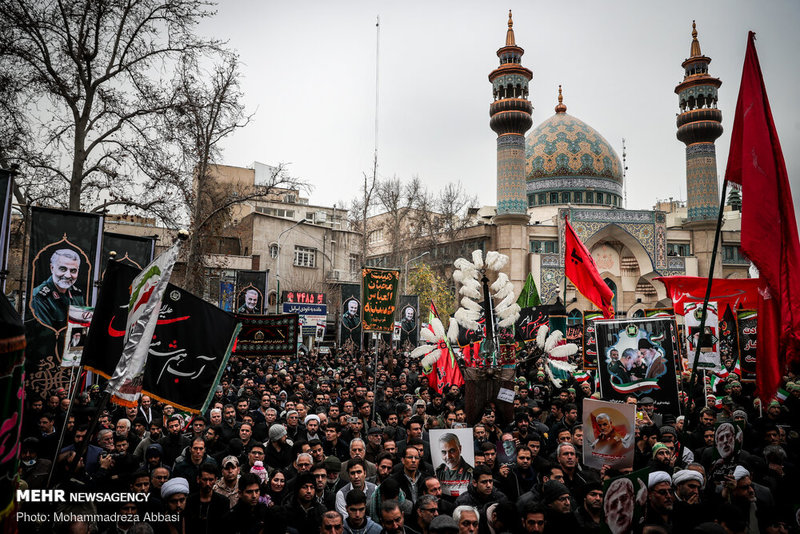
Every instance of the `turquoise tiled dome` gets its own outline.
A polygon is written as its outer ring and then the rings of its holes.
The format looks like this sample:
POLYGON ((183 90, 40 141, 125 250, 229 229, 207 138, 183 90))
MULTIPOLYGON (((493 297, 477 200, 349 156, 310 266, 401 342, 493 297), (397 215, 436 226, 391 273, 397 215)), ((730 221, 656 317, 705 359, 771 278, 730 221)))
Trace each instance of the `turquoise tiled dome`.
POLYGON ((539 179, 577 177, 598 178, 617 182, 621 191, 622 181, 622 167, 620 159, 610 144, 594 129, 582 121, 564 112, 559 112, 539 125, 526 136, 526 177, 529 182, 539 179))

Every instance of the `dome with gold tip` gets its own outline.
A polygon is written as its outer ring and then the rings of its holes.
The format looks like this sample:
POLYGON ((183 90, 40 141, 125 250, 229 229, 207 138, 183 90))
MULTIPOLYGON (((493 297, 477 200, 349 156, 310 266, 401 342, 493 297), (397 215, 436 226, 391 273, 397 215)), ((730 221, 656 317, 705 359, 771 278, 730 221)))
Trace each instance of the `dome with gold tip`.
POLYGON ((583 204, 613 206, 618 207, 622 205, 623 178, 621 161, 612 146, 596 130, 579 119, 567 114, 560 87, 556 114, 539 125, 527 135, 525 149, 528 204, 532 206, 551 204, 583 204))

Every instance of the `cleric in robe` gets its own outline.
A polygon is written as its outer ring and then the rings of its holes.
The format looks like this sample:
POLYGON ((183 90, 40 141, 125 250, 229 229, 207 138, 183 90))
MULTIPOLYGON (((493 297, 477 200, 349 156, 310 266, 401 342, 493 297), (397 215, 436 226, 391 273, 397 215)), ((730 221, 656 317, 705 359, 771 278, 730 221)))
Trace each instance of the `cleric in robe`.
POLYGON ((57 249, 50 258, 50 277, 33 289, 31 301, 31 308, 35 316, 42 324, 57 329, 63 328, 66 324, 70 305, 85 306, 84 295, 80 288, 75 286, 81 266, 79 254, 70 249, 57 249))
POLYGON ((401 347, 407 340, 415 348, 417 344, 417 332, 416 311, 413 306, 406 306, 403 310, 403 317, 401 321, 400 341, 401 347))

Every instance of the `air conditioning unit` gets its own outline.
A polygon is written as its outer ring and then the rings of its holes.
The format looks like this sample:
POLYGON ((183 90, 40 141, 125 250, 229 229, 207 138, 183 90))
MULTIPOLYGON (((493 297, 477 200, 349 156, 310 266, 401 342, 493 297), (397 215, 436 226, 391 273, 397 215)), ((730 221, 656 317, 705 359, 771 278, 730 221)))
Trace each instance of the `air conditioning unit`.
POLYGON ((327 278, 330 280, 341 280, 345 278, 344 274, 342 270, 335 269, 330 271, 329 270, 327 278))

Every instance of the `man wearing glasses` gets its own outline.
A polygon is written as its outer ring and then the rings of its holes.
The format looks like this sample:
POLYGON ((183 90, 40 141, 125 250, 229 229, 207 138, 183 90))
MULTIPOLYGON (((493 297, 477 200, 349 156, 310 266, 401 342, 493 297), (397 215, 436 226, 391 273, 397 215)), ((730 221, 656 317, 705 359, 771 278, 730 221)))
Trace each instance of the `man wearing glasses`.
POLYGON ((422 490, 419 486, 421 475, 419 468, 421 456, 419 450, 414 445, 408 445, 403 449, 401 458, 402 470, 393 476, 403 492, 406 498, 410 500, 412 503, 416 503, 418 496, 422 494, 422 490))
POLYGON ((648 502, 646 515, 647 521, 646 525, 656 525, 665 527, 668 531, 672 531, 672 512, 674 504, 674 493, 672 487, 672 479, 669 474, 663 471, 655 471, 649 474, 648 483, 648 502))
POLYGON ((348 534, 379 534, 383 528, 368 517, 366 511, 367 496, 363 491, 355 489, 346 494, 345 498, 347 517, 344 523, 344 532, 348 534))
POLYGON ((432 495, 426 494, 420 496, 414 506, 416 520, 412 528, 407 527, 408 530, 422 534, 429 534, 431 522, 435 517, 439 515, 438 499, 432 495))

